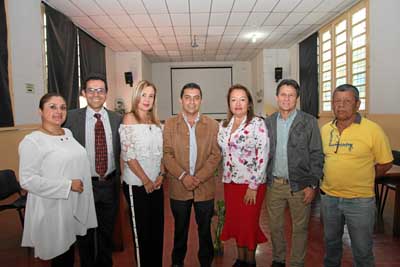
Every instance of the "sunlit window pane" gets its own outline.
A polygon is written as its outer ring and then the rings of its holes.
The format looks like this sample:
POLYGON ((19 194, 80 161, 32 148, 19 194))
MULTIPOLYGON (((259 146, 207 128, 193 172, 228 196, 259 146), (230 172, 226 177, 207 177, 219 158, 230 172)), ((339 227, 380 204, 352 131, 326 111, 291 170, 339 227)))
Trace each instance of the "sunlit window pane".
POLYGON ((353 51, 353 61, 358 61, 358 60, 366 58, 366 48, 364 47, 353 51))
POLYGON ((323 111, 331 111, 331 102, 323 102, 323 111))
POLYGON ((330 51, 323 53, 322 59, 324 62, 331 59, 331 51, 330 51))
POLYGON ((336 77, 342 77, 346 75, 346 67, 344 64, 343 66, 336 68, 336 77))
POLYGON ((336 54, 337 56, 342 54, 346 53, 346 43, 344 43, 336 47, 336 54))
POLYGON ((361 9, 352 15, 352 25, 356 24, 361 21, 366 19, 366 8, 363 8, 361 9))
POLYGON ((366 70, 366 61, 364 60, 358 62, 354 63, 353 64, 353 74, 363 72, 367 71, 366 70))
POLYGON ((352 37, 357 36, 361 34, 366 32, 366 22, 364 21, 362 22, 361 23, 357 25, 352 28, 352 37))
POLYGON ((329 41, 324 43, 323 44, 323 52, 324 52, 331 49, 331 42, 329 41))
POLYGON ((345 65, 346 63, 346 54, 343 55, 336 58, 336 66, 338 66, 345 65))
POLYGON ((323 33, 322 38, 322 42, 324 42, 331 39, 331 36, 330 31, 327 31, 323 33))
POLYGON ((362 97, 366 97, 365 85, 361 85, 363 86, 357 86, 357 87, 359 91, 359 96, 362 97))
POLYGON ((341 32, 345 30, 346 30, 346 20, 341 21, 339 24, 336 25, 335 32, 336 34, 341 32))
POLYGON ((340 44, 346 41, 346 32, 344 32, 336 36, 336 44, 340 44))
POLYGON ((323 101, 330 101, 331 99, 331 92, 329 91, 325 92, 323 92, 323 101))
POLYGON ((361 73, 353 75, 353 85, 357 86, 360 85, 364 85, 366 82, 366 73, 361 73))
POLYGON ((326 61, 328 62, 323 63, 322 70, 324 72, 330 70, 331 70, 331 61, 326 61))
POLYGON ((347 83, 346 78, 347 77, 341 77, 343 78, 336 79, 336 87, 342 85, 342 84, 346 84, 347 83))
POLYGON ((323 91, 328 91, 329 90, 330 92, 331 88, 331 83, 329 80, 328 82, 324 82, 323 85, 323 91))
POLYGON ((364 99, 360 99, 361 102, 359 110, 365 110, 365 104, 366 100, 364 99))
POLYGON ((331 73, 332 72, 328 71, 323 73, 323 77, 322 80, 325 81, 331 80, 331 73))
POLYGON ((353 49, 355 49, 362 46, 365 46, 366 42, 366 35, 364 34, 362 35, 357 37, 353 39, 352 46, 353 44, 353 49))

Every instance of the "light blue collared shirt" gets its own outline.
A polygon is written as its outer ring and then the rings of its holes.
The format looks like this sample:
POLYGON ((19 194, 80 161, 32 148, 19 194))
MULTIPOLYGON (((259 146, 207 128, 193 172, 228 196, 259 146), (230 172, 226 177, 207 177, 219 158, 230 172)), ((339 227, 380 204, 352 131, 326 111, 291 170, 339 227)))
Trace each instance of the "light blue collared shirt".
POLYGON ((281 177, 289 179, 288 163, 287 152, 287 146, 289 135, 289 131, 292 124, 297 114, 297 110, 294 110, 288 117, 285 121, 282 117, 280 113, 278 114, 277 119, 277 134, 276 149, 274 157, 275 157, 272 175, 275 177, 281 177))
POLYGON ((190 125, 184 113, 182 113, 185 121, 188 127, 189 131, 189 163, 190 175, 192 176, 195 174, 195 170, 197 158, 197 151, 196 132, 196 125, 200 118, 200 114, 198 113, 193 126, 190 125))

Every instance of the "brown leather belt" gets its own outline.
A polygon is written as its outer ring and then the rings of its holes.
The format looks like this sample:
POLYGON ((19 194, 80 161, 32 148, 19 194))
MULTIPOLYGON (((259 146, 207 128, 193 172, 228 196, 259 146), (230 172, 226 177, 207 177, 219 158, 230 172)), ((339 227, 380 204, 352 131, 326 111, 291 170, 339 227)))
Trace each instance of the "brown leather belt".
POLYGON ((273 182, 274 183, 280 184, 284 185, 289 184, 289 180, 285 178, 281 177, 274 177, 273 182))

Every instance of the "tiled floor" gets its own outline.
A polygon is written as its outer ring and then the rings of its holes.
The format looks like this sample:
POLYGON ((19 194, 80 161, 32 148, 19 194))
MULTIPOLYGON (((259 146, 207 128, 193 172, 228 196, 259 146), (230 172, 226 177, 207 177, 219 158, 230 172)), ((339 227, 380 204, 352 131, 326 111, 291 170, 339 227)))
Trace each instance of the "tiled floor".
MULTIPOLYGON (((20 248, 21 228, 16 211, 4 211, 0 213, 0 266, 24 266, 28 267, 33 266, 51 266, 47 263, 33 258, 32 251, 25 248, 20 248)), ((400 239, 395 239, 391 237, 391 216, 393 209, 389 207, 386 208, 384 217, 385 223, 384 227, 385 233, 376 234, 374 240, 374 250, 377 267, 400 267, 400 239)), ((306 267, 322 266, 324 250, 322 239, 322 228, 319 216, 318 202, 314 206, 312 216, 309 227, 309 237, 307 254, 306 259, 306 267)), ((124 242, 125 248, 123 252, 114 252, 114 265, 119 267, 134 266, 132 238, 129 228, 128 216, 126 214, 123 229, 124 242)), ((169 207, 168 194, 166 194, 165 209, 165 227, 164 250, 164 266, 170 266, 170 257, 173 234, 173 218, 169 207)), ((188 252, 186 258, 185 266, 199 266, 197 260, 197 253, 198 243, 196 231, 196 226, 192 215, 192 223, 189 238, 188 252)), ((236 256, 235 245, 233 241, 229 241, 225 243, 223 256, 216 257, 214 263, 214 267, 227 266, 231 266, 236 256)), ((270 266, 271 260, 271 243, 264 243, 259 246, 257 250, 257 266, 262 267, 270 266)), ((344 267, 352 266, 352 260, 351 251, 349 248, 349 238, 344 236, 345 246, 342 265, 344 267)), ((268 222, 266 215, 266 211, 263 207, 261 218, 262 229, 269 235, 268 222)), ((223 198, 222 185, 218 184, 217 200, 223 198)), ((286 233, 289 238, 290 229, 289 224, 286 233)), ((287 214, 287 221, 291 220, 289 214, 287 214)), ((123 208, 127 214, 126 204, 123 208)), ((76 265, 79 266, 78 261, 76 265)))

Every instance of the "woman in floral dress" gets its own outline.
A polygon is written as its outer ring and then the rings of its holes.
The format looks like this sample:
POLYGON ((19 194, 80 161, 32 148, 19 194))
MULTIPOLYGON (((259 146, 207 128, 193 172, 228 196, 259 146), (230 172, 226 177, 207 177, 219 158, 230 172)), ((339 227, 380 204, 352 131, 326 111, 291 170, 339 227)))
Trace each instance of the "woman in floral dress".
POLYGON ((259 224, 259 219, 262 205, 266 189, 266 168, 268 159, 269 145, 269 141, 265 124, 263 119, 255 116, 254 113, 252 96, 247 88, 238 84, 233 86, 229 89, 227 98, 228 106, 228 110, 227 119, 223 121, 220 125, 218 136, 218 142, 221 148, 223 156, 223 174, 224 192, 226 207, 226 214, 225 223, 220 240, 227 240, 233 237, 236 241, 238 257, 233 267, 245 266, 256 266, 255 257, 255 250, 258 243, 262 243, 268 240, 262 231, 259 224))

